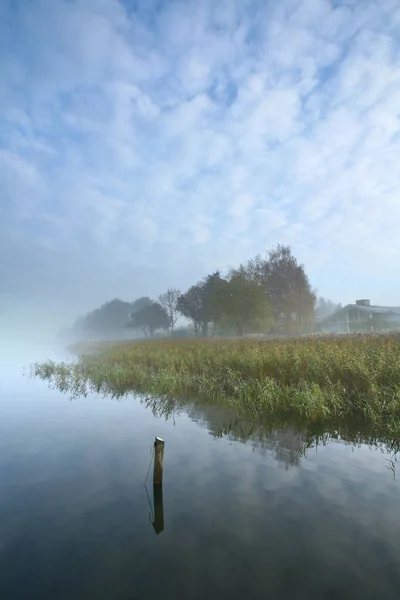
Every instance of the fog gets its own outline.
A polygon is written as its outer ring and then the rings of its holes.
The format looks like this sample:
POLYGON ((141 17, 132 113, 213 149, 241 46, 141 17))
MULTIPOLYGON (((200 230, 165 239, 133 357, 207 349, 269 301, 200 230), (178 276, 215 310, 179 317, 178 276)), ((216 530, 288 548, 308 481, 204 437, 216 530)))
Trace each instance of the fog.
POLYGON ((184 291, 214 271, 226 272, 279 244, 289 245, 317 295, 345 305, 360 297, 373 298, 375 304, 399 306, 400 286, 397 270, 400 248, 399 166, 400 144, 397 94, 400 87, 397 38, 398 10, 393 2, 336 3, 288 2, 286 11, 276 3, 244 3, 216 8, 213 2, 166 2, 161 6, 146 2, 36 0, 30 3, 1 2, 0 20, 2 87, 0 102, 2 133, 0 144, 0 325, 2 343, 47 342, 61 329, 116 297, 129 303, 144 295, 154 299, 170 287, 184 291))

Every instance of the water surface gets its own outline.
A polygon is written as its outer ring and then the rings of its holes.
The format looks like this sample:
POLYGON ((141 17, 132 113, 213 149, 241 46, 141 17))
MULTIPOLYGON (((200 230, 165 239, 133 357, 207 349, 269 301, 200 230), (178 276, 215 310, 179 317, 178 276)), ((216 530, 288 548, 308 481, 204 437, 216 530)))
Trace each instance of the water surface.
POLYGON ((49 388, 45 382, 22 378, 22 366, 28 359, 2 356, 0 373, 0 597, 9 600, 91 599, 136 600, 161 596, 166 599, 323 598, 398 599, 400 587, 400 488, 390 467, 396 464, 384 444, 353 444, 334 439, 320 444, 291 427, 268 431, 240 421, 220 409, 192 406, 168 420, 157 418, 135 398, 118 401, 92 396, 70 401, 67 396, 49 388), (150 505, 143 483, 150 463, 150 450, 155 434, 165 439, 165 467, 163 493, 164 530, 157 535, 154 529, 153 494, 149 486, 150 505))

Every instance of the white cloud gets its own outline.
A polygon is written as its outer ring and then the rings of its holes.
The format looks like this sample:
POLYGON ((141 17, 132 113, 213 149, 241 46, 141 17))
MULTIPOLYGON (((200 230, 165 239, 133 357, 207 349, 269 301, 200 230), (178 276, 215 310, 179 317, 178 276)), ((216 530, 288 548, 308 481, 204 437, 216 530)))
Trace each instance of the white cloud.
POLYGON ((9 51, 2 56, 4 90, 0 103, 3 118, 2 179, 7 207, 9 253, 21 257, 24 249, 15 250, 22 239, 39 248, 42 238, 79 271, 79 252, 93 258, 92 272, 108 294, 107 277, 120 281, 118 288, 131 297, 125 266, 156 266, 162 252, 163 266, 158 278, 142 279, 143 293, 157 293, 180 273, 186 273, 182 288, 211 270, 242 261, 278 242, 290 243, 311 274, 313 284, 342 301, 352 300, 366 280, 372 291, 377 276, 387 303, 399 301, 400 288, 393 285, 393 266, 400 253, 399 157, 400 153, 400 45, 395 33, 400 14, 396 0, 333 3, 317 0, 265 4, 261 2, 226 3, 166 2, 157 13, 113 0, 38 0, 17 10, 3 7, 3 22, 9 25, 9 51), (11 36, 21 39, 16 51, 11 36), (38 218, 27 226, 26 216, 38 218))

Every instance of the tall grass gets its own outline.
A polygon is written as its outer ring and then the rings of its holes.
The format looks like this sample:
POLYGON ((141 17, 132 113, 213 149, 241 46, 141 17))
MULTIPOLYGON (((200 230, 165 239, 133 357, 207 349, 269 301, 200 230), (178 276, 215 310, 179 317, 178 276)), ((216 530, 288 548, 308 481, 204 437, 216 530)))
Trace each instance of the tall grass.
POLYGON ((131 392, 175 399, 196 398, 222 404, 233 409, 236 413, 258 419, 292 416, 314 423, 356 417, 395 432, 400 432, 400 340, 397 336, 353 335, 270 341, 250 339, 192 340, 165 340, 81 345, 72 349, 80 355, 76 363, 55 363, 50 361, 32 366, 32 374, 49 380, 60 389, 78 395, 93 391, 119 396, 131 392))

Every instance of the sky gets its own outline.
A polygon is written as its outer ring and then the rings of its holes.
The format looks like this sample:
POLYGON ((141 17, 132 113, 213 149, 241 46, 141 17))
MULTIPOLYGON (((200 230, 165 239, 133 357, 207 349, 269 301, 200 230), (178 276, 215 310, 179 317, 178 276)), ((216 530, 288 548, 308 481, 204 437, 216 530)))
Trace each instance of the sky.
POLYGON ((210 272, 238 265, 280 243, 289 245, 320 295, 345 304, 366 296, 375 304, 400 305, 400 8, 399 0, 220 0, 3 0, 0 4, 0 318, 2 330, 22 321, 25 328, 52 328, 70 324, 78 316, 116 297, 130 301, 141 295, 155 296, 171 286, 185 289, 210 272))

